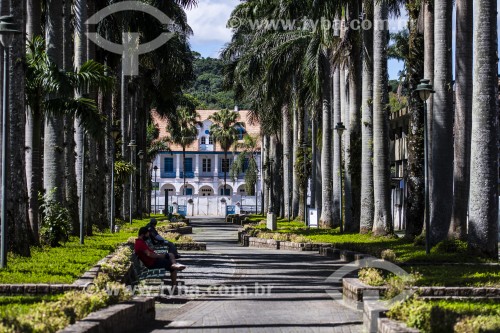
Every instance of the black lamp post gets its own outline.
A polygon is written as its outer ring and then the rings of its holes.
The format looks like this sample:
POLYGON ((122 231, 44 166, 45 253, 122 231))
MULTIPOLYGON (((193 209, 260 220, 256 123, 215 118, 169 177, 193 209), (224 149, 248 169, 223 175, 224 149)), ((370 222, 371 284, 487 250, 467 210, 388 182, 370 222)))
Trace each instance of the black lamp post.
POLYGON ((342 234, 343 230, 343 217, 342 196, 343 192, 342 181, 342 136, 344 132, 346 129, 343 123, 341 122, 340 122, 336 124, 335 130, 337 131, 339 138, 340 147, 339 152, 339 156, 338 156, 340 163, 339 177, 340 191, 339 199, 340 207, 340 231, 342 234))
POLYGON ((6 199, 7 195, 6 191, 7 185, 7 159, 9 146, 7 140, 8 140, 9 124, 8 125, 9 117, 8 88, 9 68, 9 50, 15 35, 21 33, 14 22, 14 17, 9 15, 0 17, 0 42, 4 49, 3 77, 2 104, 2 152, 1 159, 2 163, 1 178, 1 188, 0 211, 1 226, 0 228, 1 236, 0 267, 3 268, 7 266, 7 245, 6 236, 7 230, 6 215, 6 199))
POLYGON ((307 199, 308 183, 307 170, 306 166, 307 156, 307 150, 308 146, 307 142, 303 142, 301 145, 303 152, 303 170, 304 174, 305 182, 303 197, 303 216, 304 222, 307 226, 308 225, 307 220, 307 199))
POLYGON ((157 174, 158 166, 155 165, 153 168, 154 172, 155 180, 154 188, 155 198, 155 203, 154 214, 156 214, 157 204, 157 196, 156 194, 157 190, 156 185, 157 187, 157 174))
POLYGON ((115 158, 116 140, 120 134, 120 129, 117 125, 113 125, 111 129, 112 143, 112 147, 111 158, 112 162, 111 173, 111 187, 110 191, 111 195, 110 222, 110 229, 111 233, 113 233, 115 228, 114 224, 115 220, 115 202, 114 187, 115 165, 115 158))
POLYGON ((428 165, 428 140, 427 117, 427 100, 434 91, 429 79, 422 79, 417 87, 415 91, 419 93, 419 97, 424 103, 424 169, 425 191, 425 211, 424 215, 426 247, 426 254, 430 254, 430 225, 429 196, 428 165))
POLYGON ((273 187, 274 189, 273 178, 273 167, 274 159, 270 157, 269 162, 270 181, 270 200, 268 209, 268 213, 274 213, 273 200, 274 202, 274 194, 273 187))
POLYGON ((144 151, 140 150, 138 153, 140 167, 139 180, 139 199, 138 212, 141 219, 142 219, 143 196, 142 175, 143 177, 142 167, 144 156, 144 151))
MULTIPOLYGON (((133 206, 133 183, 134 173, 133 171, 130 175, 130 181, 129 188, 130 186, 129 197, 129 220, 130 224, 132 224, 132 220, 133 212, 132 214, 133 206)), ((135 140, 131 140, 128 145, 129 146, 131 155, 130 156, 130 161, 131 165, 134 165, 134 159, 135 149, 137 145, 135 140)))

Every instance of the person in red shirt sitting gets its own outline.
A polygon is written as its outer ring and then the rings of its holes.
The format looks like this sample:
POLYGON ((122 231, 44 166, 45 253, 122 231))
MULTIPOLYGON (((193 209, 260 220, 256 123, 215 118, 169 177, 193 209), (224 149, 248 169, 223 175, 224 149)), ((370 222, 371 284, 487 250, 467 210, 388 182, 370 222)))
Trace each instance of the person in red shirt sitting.
POLYGON ((149 239, 149 231, 147 227, 140 227, 138 237, 135 242, 134 249, 135 252, 138 257, 144 264, 147 268, 152 269, 163 268, 171 272, 171 276, 172 284, 176 286, 177 271, 185 270, 186 266, 177 263, 173 254, 158 254, 147 245, 146 240, 149 239))

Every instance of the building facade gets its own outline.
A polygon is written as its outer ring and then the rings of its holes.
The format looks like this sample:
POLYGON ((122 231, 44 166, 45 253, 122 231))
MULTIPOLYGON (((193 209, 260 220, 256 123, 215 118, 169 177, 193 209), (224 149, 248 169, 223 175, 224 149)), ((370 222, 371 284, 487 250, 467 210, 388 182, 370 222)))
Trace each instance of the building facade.
MULTIPOLYGON (((261 185, 261 162, 260 149, 254 154, 258 168, 256 189, 251 193, 247 193, 245 186, 245 172, 248 164, 246 159, 242 171, 235 179, 230 176, 230 170, 240 151, 230 151, 225 154, 217 143, 216 144, 210 134, 210 128, 213 122, 208 118, 217 110, 197 110, 200 115, 197 138, 190 146, 186 147, 185 158, 181 146, 171 145, 169 151, 159 153, 152 166, 157 168, 152 175, 155 189, 152 194, 152 211, 159 211, 164 209, 166 203, 172 211, 195 215, 224 216, 226 211, 238 213, 243 210, 248 211, 254 211, 260 200, 256 199, 260 193, 261 185), (224 191, 224 175, 226 171, 226 186, 224 191)), ((249 111, 236 111, 240 116, 239 120, 244 126, 237 127, 240 141, 246 134, 260 138, 260 126, 249 121, 249 111)), ((167 126, 167 121, 154 114, 154 120, 160 131, 160 138, 169 136, 166 130, 167 126)))

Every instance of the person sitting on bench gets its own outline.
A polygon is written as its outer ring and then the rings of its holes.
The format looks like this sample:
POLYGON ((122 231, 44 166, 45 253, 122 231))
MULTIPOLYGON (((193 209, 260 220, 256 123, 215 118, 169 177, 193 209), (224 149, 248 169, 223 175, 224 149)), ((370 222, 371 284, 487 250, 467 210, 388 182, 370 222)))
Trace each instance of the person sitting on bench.
POLYGON ((171 275, 172 285, 176 285, 177 271, 185 270, 186 266, 176 263, 175 257, 172 253, 166 254, 158 254, 147 245, 146 240, 150 237, 148 227, 141 227, 139 230, 138 237, 135 242, 134 251, 138 257, 148 269, 165 269, 170 271, 171 275))
POLYGON ((160 235, 159 234, 156 229, 157 221, 155 218, 152 218, 147 226, 149 231, 150 237, 150 239, 153 245, 164 245, 168 247, 168 254, 172 253, 175 257, 177 260, 181 257, 177 250, 177 248, 175 244, 165 239, 160 235))

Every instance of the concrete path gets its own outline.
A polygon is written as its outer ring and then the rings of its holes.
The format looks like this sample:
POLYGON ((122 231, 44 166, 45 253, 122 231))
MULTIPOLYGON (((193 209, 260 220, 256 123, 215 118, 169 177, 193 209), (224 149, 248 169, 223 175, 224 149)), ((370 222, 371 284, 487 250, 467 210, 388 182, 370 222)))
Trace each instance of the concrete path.
POLYGON ((184 284, 178 296, 163 296, 156 306, 156 321, 144 329, 143 332, 311 332, 362 332, 362 313, 335 302, 324 290, 331 289, 340 290, 340 286, 324 282, 342 264, 312 253, 262 249, 241 247, 237 242, 237 227, 215 219, 199 219, 193 221, 193 238, 207 243, 207 252, 184 252, 181 262, 189 267, 178 277, 184 284))

